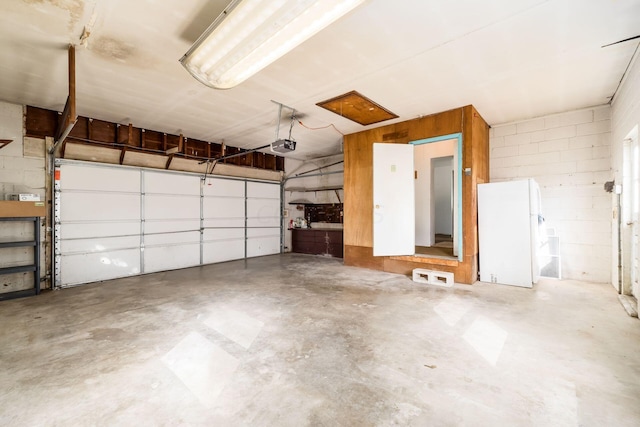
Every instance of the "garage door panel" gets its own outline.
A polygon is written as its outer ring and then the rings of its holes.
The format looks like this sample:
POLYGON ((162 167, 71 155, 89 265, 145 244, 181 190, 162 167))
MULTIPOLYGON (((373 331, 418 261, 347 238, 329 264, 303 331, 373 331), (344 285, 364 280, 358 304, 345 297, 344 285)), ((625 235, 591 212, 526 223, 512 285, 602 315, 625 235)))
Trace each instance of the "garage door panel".
POLYGON ((239 197, 244 198, 244 192, 245 182, 243 181, 226 179, 212 178, 207 178, 203 190, 203 194, 205 198, 211 196, 234 197, 239 197))
POLYGON ((263 228, 261 229, 247 229, 247 257, 253 257, 280 253, 280 228, 263 228))
POLYGON ((60 243, 61 251, 63 255, 78 253, 98 253, 105 252, 128 249, 134 249, 139 250, 140 244, 140 236, 128 236, 126 237, 109 237, 78 239, 62 239, 60 243))
POLYGON ((247 244, 247 256, 248 258, 260 256, 276 254, 280 252, 280 241, 279 236, 275 237, 265 237, 248 239, 247 244))
POLYGON ((62 192, 60 196, 61 204, 61 222, 74 221, 107 221, 130 220, 140 220, 140 194, 134 194, 112 193, 88 192, 62 192))
POLYGON ((153 272, 195 266, 200 264, 200 232, 189 232, 187 233, 172 233, 152 235, 145 236, 144 267, 146 272, 153 272))
POLYGON ((244 228, 245 222, 244 216, 241 218, 230 218, 208 219, 204 219, 203 224, 204 229, 212 228, 244 228))
POLYGON ((145 273, 169 270, 196 266, 200 264, 200 244, 198 243, 180 245, 164 246, 146 247, 144 253, 144 261, 145 273))
POLYGON ((118 169, 93 165, 76 165, 64 165, 60 170, 60 187, 62 191, 71 190, 87 190, 103 192, 129 192, 140 193, 140 170, 124 168, 118 169))
POLYGON ((139 249, 124 250, 96 253, 71 255, 61 257, 61 283, 67 286, 94 282, 98 281, 130 276, 140 274, 140 253, 139 249))
POLYGON ((199 220, 159 220, 145 221, 145 234, 152 234, 174 232, 186 232, 199 230, 200 226, 200 221, 199 220))
POLYGON ((203 263, 211 263, 220 262, 244 258, 244 229, 218 229, 214 230, 205 230, 203 237, 203 263))
POLYGON ((144 207, 145 215, 145 219, 200 219, 200 197, 192 196, 162 195, 145 195, 144 207))
POLYGON ((232 198, 205 198, 203 201, 203 209, 204 227, 244 227, 245 223, 245 204, 244 199, 232 198))
POLYGON ((195 176, 185 175, 177 173, 158 172, 144 171, 144 184, 145 194, 163 194, 186 195, 200 196, 200 176, 195 176))
POLYGON ((90 238, 96 238, 116 236, 136 235, 139 239, 140 227, 140 223, 138 219, 137 221, 124 221, 100 222, 96 221, 68 222, 60 224, 61 230, 60 235, 67 239, 90 238))
POLYGON ((244 239, 239 241, 219 242, 208 242, 203 244, 204 251, 203 254, 203 262, 206 264, 229 261, 236 260, 244 258, 244 239))
POLYGON ((169 245, 184 244, 199 243, 200 239, 200 232, 186 232, 184 233, 173 233, 150 235, 145 235, 145 247, 147 248, 153 246, 169 245))
POLYGON ((276 184, 257 182, 247 182, 247 198, 263 198, 280 199, 280 185, 276 184))
POLYGON ((247 202, 247 227, 279 227, 280 223, 280 200, 264 199, 249 199, 247 202))
POLYGON ((205 218, 220 218, 229 217, 244 218, 245 212, 245 200, 242 198, 232 198, 204 198, 203 203, 203 214, 205 218))
POLYGON ((236 228, 234 229, 228 228, 224 229, 210 229, 204 230, 203 239, 205 242, 209 241, 230 240, 235 239, 239 239, 244 240, 244 228, 236 228))

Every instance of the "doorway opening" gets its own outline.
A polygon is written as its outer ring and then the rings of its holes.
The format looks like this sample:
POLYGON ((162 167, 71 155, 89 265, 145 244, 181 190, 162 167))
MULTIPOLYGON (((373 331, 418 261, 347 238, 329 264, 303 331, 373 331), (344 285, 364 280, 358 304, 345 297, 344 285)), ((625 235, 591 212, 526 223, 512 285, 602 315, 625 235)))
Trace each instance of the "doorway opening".
POLYGON ((433 247, 440 248, 447 251, 447 255, 454 256, 453 249, 454 187, 454 172, 453 155, 431 159, 432 177, 432 208, 434 219, 434 239, 433 247))
POLYGON ((457 258, 459 254, 457 215, 458 200, 456 196, 459 183, 456 178, 458 170, 458 138, 424 140, 414 142, 415 194, 415 256, 443 258, 457 258))
POLYGON ((373 143, 373 256, 408 256, 416 258, 442 258, 463 261, 462 224, 462 133, 455 133, 411 142, 407 144, 393 143, 373 143), (451 231, 447 228, 443 228, 443 232, 436 233, 436 206, 433 188, 434 182, 440 182, 439 173, 434 176, 434 170, 441 166, 448 167, 452 162, 453 168, 448 173, 453 174, 453 191, 449 180, 436 185, 449 192, 449 201, 443 203, 444 208, 448 208, 443 216, 451 218, 451 231))
POLYGON ((632 295, 637 298, 640 296, 640 145, 638 141, 638 128, 636 125, 625 139, 623 145, 623 180, 621 200, 622 208, 621 216, 622 230, 622 287, 619 291, 624 295, 632 295))

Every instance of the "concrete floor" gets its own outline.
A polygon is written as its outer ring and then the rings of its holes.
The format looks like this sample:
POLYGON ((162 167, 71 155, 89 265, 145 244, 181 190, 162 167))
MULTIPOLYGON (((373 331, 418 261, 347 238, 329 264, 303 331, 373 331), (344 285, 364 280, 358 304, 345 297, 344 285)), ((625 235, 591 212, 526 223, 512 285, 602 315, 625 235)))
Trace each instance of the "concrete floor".
POLYGON ((625 315, 611 286, 567 281, 542 281, 533 290, 486 284, 441 288, 415 284, 407 277, 342 266, 340 260, 288 254, 111 281, 0 303, 0 425, 22 426, 45 425, 266 425, 346 425, 635 426, 640 425, 640 322, 625 315))

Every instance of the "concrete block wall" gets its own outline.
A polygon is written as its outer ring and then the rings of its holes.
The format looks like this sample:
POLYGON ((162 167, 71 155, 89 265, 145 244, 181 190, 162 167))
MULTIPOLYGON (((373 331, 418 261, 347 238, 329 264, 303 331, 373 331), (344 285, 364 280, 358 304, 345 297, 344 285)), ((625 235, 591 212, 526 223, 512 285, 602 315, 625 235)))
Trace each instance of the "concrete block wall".
POLYGON ((39 194, 44 201, 46 170, 44 140, 23 137, 23 106, 0 102, 0 139, 13 139, 11 143, 0 150, 0 196, 4 200, 4 195, 10 193, 32 193, 39 194))
MULTIPOLYGON (((24 137, 24 121, 23 106, 0 101, 0 139, 9 139, 14 141, 0 149, 0 199, 4 200, 6 194, 17 193, 34 193, 40 195, 41 200, 45 201, 46 171, 45 140, 24 137)), ((0 254, 0 267, 30 264, 33 260, 33 252, 31 248, 4 248, 0 254)), ((33 287, 33 277, 31 272, 0 276, 0 293, 16 291, 33 287)), ((0 241, 6 241, 27 240, 32 238, 32 227, 27 223, 5 223, 0 226, 0 241)), ((44 267, 45 255, 44 251, 45 229, 41 226, 41 238, 43 242, 41 249, 41 277, 46 276, 47 272, 44 267)))
POLYGON ((563 278, 608 283, 611 279, 611 244, 612 198, 603 188, 604 183, 612 179, 611 164, 611 108, 607 105, 493 126, 490 132, 490 181, 502 181, 533 178, 539 183, 541 190, 543 214, 548 228, 554 228, 561 240, 562 272, 563 278))
MULTIPOLYGON (((629 196, 630 188, 625 187, 623 173, 625 139, 633 135, 635 129, 637 133, 640 126, 640 56, 637 51, 612 102, 612 166, 616 183, 623 184, 622 195, 623 205, 629 196)), ((631 246, 632 229, 625 221, 622 226, 623 244, 623 261, 624 293, 631 291, 634 296, 640 300, 640 284, 636 283, 631 284, 631 269, 633 265, 631 257, 633 250, 631 246)), ((612 283, 617 285, 618 281, 617 259, 618 253, 618 244, 617 240, 618 230, 618 224, 615 220, 612 225, 612 283)), ((623 206, 623 212, 629 209, 629 202, 626 207, 623 206)), ((628 149, 632 148, 632 143, 627 142, 628 149)))

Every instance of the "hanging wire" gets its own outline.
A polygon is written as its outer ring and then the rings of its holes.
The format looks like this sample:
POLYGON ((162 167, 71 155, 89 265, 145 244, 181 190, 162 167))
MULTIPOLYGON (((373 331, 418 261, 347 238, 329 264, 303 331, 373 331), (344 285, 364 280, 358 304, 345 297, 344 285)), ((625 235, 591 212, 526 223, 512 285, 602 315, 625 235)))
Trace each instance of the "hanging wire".
POLYGON ((319 127, 310 127, 304 124, 302 121, 298 120, 298 123, 305 128, 312 131, 325 129, 330 128, 332 128, 341 135, 344 136, 344 133, 337 129, 337 128, 333 123, 325 126, 319 127))

